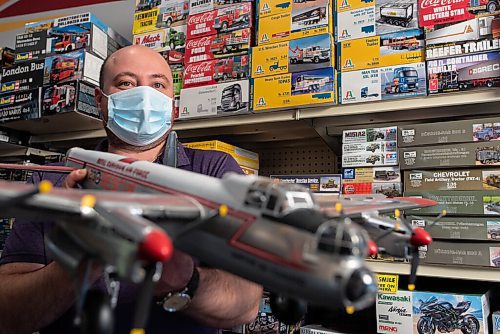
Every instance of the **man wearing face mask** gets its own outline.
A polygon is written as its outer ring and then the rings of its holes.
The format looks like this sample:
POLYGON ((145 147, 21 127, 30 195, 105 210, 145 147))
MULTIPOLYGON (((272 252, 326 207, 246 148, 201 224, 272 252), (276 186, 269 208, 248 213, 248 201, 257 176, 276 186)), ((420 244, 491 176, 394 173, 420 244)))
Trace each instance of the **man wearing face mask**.
MULTIPOLYGON (((175 133, 171 132, 173 101, 173 81, 169 66, 159 54, 146 47, 130 46, 113 53, 105 62, 101 70, 100 89, 96 90, 96 103, 101 112, 108 138, 98 146, 97 150, 106 151, 142 160, 146 160, 220 178, 227 171, 242 172, 230 155, 218 152, 187 149, 177 142, 175 133)), ((29 333, 39 330, 43 333, 74 333, 72 305, 76 299, 73 280, 60 266, 49 258, 45 251, 44 236, 52 227, 52 222, 32 222, 18 220, 15 224, 0 260, 0 333, 29 333)), ((164 265, 162 276, 155 289, 156 302, 151 310, 147 333, 197 333, 217 333, 217 328, 227 328, 252 321, 255 317, 262 292, 262 287, 223 271, 201 266, 189 256, 179 251, 175 251, 172 260, 164 265)), ((130 284, 122 285, 115 316, 115 333, 129 333, 137 288, 130 284)), ((37 183, 42 179, 50 179, 56 186, 73 187, 87 176, 84 169, 70 173, 67 177, 54 173, 35 174, 31 182, 37 183)), ((97 287, 104 288, 100 271, 96 269, 91 276, 97 287)))

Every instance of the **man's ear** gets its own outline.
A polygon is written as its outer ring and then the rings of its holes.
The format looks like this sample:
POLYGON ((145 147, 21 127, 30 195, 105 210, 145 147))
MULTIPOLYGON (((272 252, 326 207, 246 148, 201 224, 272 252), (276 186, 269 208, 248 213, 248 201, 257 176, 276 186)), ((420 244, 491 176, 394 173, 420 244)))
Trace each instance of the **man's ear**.
POLYGON ((102 98, 103 96, 100 88, 96 87, 95 90, 95 97, 96 105, 99 111, 101 110, 101 106, 102 98))

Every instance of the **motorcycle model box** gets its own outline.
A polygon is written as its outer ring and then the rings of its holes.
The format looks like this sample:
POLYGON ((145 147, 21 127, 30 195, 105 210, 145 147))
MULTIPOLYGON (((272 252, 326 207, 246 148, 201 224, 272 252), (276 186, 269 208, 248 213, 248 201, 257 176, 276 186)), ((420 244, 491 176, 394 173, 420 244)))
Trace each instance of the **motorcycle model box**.
POLYGON ((392 197, 397 196, 401 196, 402 192, 401 181, 401 174, 398 167, 367 167, 363 168, 343 168, 342 173, 343 180, 342 183, 342 194, 367 194, 382 193, 387 196, 392 197))
POLYGON ((241 3, 238 4, 203 13, 192 15, 190 15, 187 21, 187 39, 193 39, 238 30, 252 27, 253 17, 252 3, 241 3))
POLYGON ((340 174, 316 174, 312 175, 270 175, 270 178, 274 180, 278 180, 282 183, 293 184, 299 184, 309 188, 310 191, 316 193, 335 193, 340 194, 341 188, 342 178, 340 174))
POLYGON ((411 191, 458 190, 500 190, 500 169, 446 169, 444 170, 413 170, 404 172, 404 177, 405 191, 411 191))
POLYGON ((252 66, 251 75, 254 78, 309 70, 327 67, 334 67, 334 45, 330 34, 324 34, 322 35, 308 37, 271 44, 262 45, 252 48, 250 53, 252 66))
POLYGON ((397 141, 397 126, 392 127, 378 128, 367 128, 363 129, 343 130, 343 138, 342 140, 343 144, 362 143, 370 142, 393 141, 397 141))
POLYGON ((306 71, 251 79, 252 87, 252 101, 253 111, 261 111, 271 109, 317 105, 327 103, 335 103, 336 99, 335 80, 335 70, 330 67, 326 68, 306 71))
POLYGON ((500 165, 500 145, 494 145, 495 142, 472 142, 474 143, 451 144, 431 146, 404 148, 399 148, 401 170, 446 167, 451 167, 455 168, 460 167, 483 166, 500 165))
POLYGON ((429 88, 429 94, 443 93, 467 90, 481 88, 491 88, 500 84, 500 52, 491 52, 449 58, 438 59, 427 61, 427 68, 429 88))
POLYGON ((156 30, 154 31, 134 35, 133 38, 134 44, 142 45, 152 49, 159 52, 168 51, 176 51, 180 52, 184 54, 185 49, 186 45, 186 39, 187 25, 178 25, 178 26, 156 30))
POLYGON ((440 25, 470 20, 475 18, 493 14, 498 14, 500 9, 500 4, 498 0, 479 0, 475 1, 465 0, 449 1, 418 0, 419 10, 419 25, 422 27, 432 27, 436 25, 440 25))
POLYGON ((0 122, 4 123, 10 121, 27 120, 41 118, 41 108, 40 104, 41 88, 36 88, 34 89, 20 92, 16 92, 0 95, 0 122))
POLYGON ((50 86, 44 87, 42 91, 42 116, 65 112, 77 111, 81 113, 95 118, 100 119, 100 115, 95 102, 95 90, 96 86, 87 83, 83 81, 70 81, 50 86))
POLYGON ((169 28, 174 26, 185 25, 189 12, 189 0, 140 0, 136 6, 136 11, 134 15, 133 30, 133 34, 141 34, 163 28, 169 28))
POLYGON ((342 154, 342 167, 348 167, 381 166, 390 166, 398 164, 398 152, 372 153, 366 152, 368 153, 342 154))
POLYGON ((187 64, 185 67, 183 75, 183 88, 189 88, 208 85, 212 85, 225 82, 240 80, 248 77, 249 67, 249 57, 245 55, 243 56, 232 56, 227 58, 215 59, 202 62, 187 64))
POLYGON ((235 4, 243 2, 247 2, 251 3, 254 0, 189 0, 189 15, 197 14, 214 10, 221 8, 227 7, 235 4))
POLYGON ((257 45, 269 44, 323 34, 333 34, 333 18, 332 3, 328 0, 315 0, 313 1, 294 1, 291 5, 289 1, 284 3, 288 3, 289 5, 282 13, 270 16, 259 16, 257 19, 257 45))
POLYGON ((431 264, 471 266, 489 267, 500 268, 500 245, 496 242, 487 243, 489 242, 465 242, 459 243, 452 241, 435 241, 427 246, 427 250, 420 250, 421 263, 431 264))
POLYGON ((239 80, 241 81, 230 82, 207 86, 181 89, 180 108, 180 113, 179 118, 183 119, 199 117, 208 117, 230 115, 248 113, 250 109, 249 96, 249 84, 248 80, 239 80))
POLYGON ((494 217, 469 217, 461 216, 455 217, 445 216, 435 222, 433 217, 412 216, 408 216, 408 221, 413 225, 425 228, 432 236, 433 240, 443 239, 460 240, 486 240, 492 242, 500 242, 500 218, 494 217))
POLYGON ((420 124, 406 125, 401 125, 398 134, 399 147, 403 147, 426 145, 430 145, 438 143, 454 143, 482 141, 487 142, 500 140, 500 120, 498 118, 489 118, 466 120, 420 124))
POLYGON ((205 61, 237 55, 245 55, 249 53, 252 38, 252 32, 250 28, 246 28, 240 30, 214 35, 188 40, 186 44, 186 49, 185 60, 186 64, 205 61))
POLYGON ((214 150, 224 152, 230 154, 238 163, 241 166, 255 170, 259 170, 259 157, 257 153, 223 142, 216 140, 209 141, 195 142, 187 143, 183 143, 184 146, 189 148, 205 150, 214 150))

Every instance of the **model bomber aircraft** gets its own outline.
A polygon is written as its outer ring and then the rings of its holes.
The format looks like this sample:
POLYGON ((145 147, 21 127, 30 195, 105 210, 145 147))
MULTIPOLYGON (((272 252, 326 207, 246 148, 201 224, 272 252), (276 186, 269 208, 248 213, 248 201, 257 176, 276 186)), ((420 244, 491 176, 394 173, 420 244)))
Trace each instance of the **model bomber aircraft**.
POLYGON ((110 310, 115 306, 120 281, 130 281, 142 284, 134 319, 134 330, 145 328, 154 283, 158 278, 162 263, 169 260, 175 248, 187 253, 204 263, 258 283, 273 293, 273 313, 286 322, 294 322, 302 317, 307 303, 328 308, 345 308, 347 314, 369 306, 374 302, 377 289, 373 275, 365 265, 364 259, 379 252, 412 259, 412 283, 416 273, 418 247, 432 242, 430 234, 418 227, 413 227, 399 218, 398 210, 435 205, 434 201, 417 198, 376 199, 351 197, 333 202, 322 199, 316 200, 308 189, 298 185, 277 183, 266 178, 228 173, 221 179, 109 153, 72 148, 67 152, 66 166, 23 166, 0 164, 0 168, 63 172, 84 168, 89 172, 81 185, 84 189, 53 189, 44 180, 37 186, 0 181, 0 209, 3 216, 31 218, 41 214, 54 218, 57 225, 47 237, 48 248, 55 260, 76 275, 78 267, 96 262, 103 266, 108 285, 106 298, 98 297, 102 302, 91 303, 85 274, 80 279, 80 293, 77 303, 77 316, 86 319, 87 333, 108 333, 112 331, 112 323, 93 320, 87 305, 110 310), (377 214, 396 210, 397 219, 392 221, 377 214))

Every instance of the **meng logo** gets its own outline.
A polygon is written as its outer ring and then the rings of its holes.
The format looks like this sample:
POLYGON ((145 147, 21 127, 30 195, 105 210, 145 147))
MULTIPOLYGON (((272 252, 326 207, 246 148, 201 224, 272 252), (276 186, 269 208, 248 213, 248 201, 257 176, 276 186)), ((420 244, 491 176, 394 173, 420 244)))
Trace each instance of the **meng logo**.
POLYGON ((352 62, 351 58, 347 58, 345 61, 344 65, 343 66, 344 69, 351 68, 355 67, 354 66, 353 62, 352 62))
POLYGON ((267 105, 267 103, 265 101, 263 97, 260 97, 256 106, 259 107, 263 107, 267 105))

